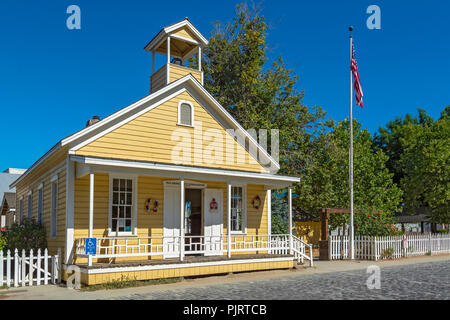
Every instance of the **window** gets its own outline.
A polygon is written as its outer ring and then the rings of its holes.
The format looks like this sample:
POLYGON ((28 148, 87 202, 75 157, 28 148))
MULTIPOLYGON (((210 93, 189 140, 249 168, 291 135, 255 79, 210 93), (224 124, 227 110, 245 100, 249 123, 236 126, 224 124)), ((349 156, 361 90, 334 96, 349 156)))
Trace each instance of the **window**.
POLYGON ((121 178, 112 178, 112 197, 110 221, 111 232, 117 234, 133 234, 133 221, 134 195, 135 193, 133 179, 121 178))
POLYGON ((23 198, 20 198, 19 203, 19 222, 20 224, 23 220, 23 198))
POLYGON ((28 209, 27 207, 28 213, 28 219, 31 220, 32 218, 32 194, 33 193, 29 192, 28 197, 28 209))
POLYGON ((244 205, 245 201, 244 192, 244 188, 240 186, 232 186, 231 189, 231 231, 244 232, 245 214, 244 209, 245 209, 244 205))
POLYGON ((58 185, 56 181, 53 181, 51 185, 51 209, 50 234, 52 238, 56 238, 57 234, 57 222, 58 192, 58 185))
POLYGON ((189 126, 193 126, 193 107, 192 103, 185 101, 180 101, 178 108, 178 124, 180 125, 189 126))
POLYGON ((42 219, 43 201, 43 185, 41 184, 38 189, 38 205, 37 220, 39 224, 42 224, 42 219))

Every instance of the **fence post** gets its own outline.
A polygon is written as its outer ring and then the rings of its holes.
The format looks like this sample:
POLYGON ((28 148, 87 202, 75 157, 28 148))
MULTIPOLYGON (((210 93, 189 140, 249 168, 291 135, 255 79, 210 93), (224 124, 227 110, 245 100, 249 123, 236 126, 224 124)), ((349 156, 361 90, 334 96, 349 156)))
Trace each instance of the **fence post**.
POLYGON ((41 283, 41 250, 39 247, 37 254, 37 259, 36 264, 37 270, 36 268, 37 276, 37 285, 39 286, 41 283))
POLYGON ((48 283, 48 252, 47 248, 45 249, 44 250, 44 285, 47 285, 48 283))
POLYGON ((17 287, 19 286, 19 266, 18 261, 19 259, 18 250, 16 247, 14 255, 14 286, 17 287))
POLYGON ((374 255, 374 260, 376 261, 378 260, 377 251, 377 238, 376 235, 373 239, 373 243, 374 251, 373 249, 374 255))
POLYGON ((29 256, 29 277, 29 286, 32 286, 33 284, 33 275, 34 271, 33 264, 34 257, 33 256, 33 249, 30 249, 29 256))
POLYGON ((61 282, 62 267, 61 266, 61 248, 58 248, 57 253, 57 267, 56 265, 57 271, 57 283, 60 284, 61 282))
POLYGON ((11 285, 11 254, 9 248, 7 251, 7 273, 6 277, 7 285, 9 288, 11 285))
POLYGON ((432 236, 430 231, 429 236, 429 250, 431 256, 432 254, 432 236))
POLYGON ((21 269, 21 277, 22 277, 21 281, 21 285, 24 286, 25 286, 26 280, 26 260, 25 249, 23 249, 22 252, 21 269))
POLYGON ((55 269, 56 260, 54 255, 52 255, 51 258, 51 280, 52 284, 56 284, 56 267, 55 269))
POLYGON ((4 278, 3 273, 4 273, 3 269, 4 261, 3 254, 3 250, 1 250, 0 253, 0 286, 3 286, 4 278))
POLYGON ((332 254, 332 237, 331 235, 328 239, 328 256, 329 260, 332 260, 333 259, 332 254))

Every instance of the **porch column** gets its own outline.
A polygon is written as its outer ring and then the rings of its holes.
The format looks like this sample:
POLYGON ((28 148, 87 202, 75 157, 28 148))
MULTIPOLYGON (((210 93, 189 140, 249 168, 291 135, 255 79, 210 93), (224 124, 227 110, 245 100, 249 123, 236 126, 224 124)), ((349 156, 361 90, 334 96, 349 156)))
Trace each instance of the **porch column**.
POLYGON ((228 258, 232 257, 231 256, 231 183, 228 183, 227 188, 227 250, 228 258))
POLYGON ((292 229, 292 186, 289 186, 288 189, 288 201, 289 219, 289 251, 292 256, 293 253, 293 248, 292 229))
POLYGON ((180 203, 181 201, 180 208, 180 261, 183 261, 184 257, 184 248, 185 244, 184 231, 184 225, 185 211, 184 213, 185 207, 185 191, 184 178, 180 178, 180 203))
POLYGON ((268 244, 268 252, 270 255, 271 251, 271 214, 272 216, 271 209, 271 189, 268 189, 267 192, 267 230, 268 238, 267 236, 268 244))
MULTIPOLYGON (((92 238, 93 236, 93 223, 94 203, 94 173, 90 171, 89 178, 89 221, 88 238, 92 238)), ((90 254, 88 257, 88 265, 92 267, 92 257, 90 254)))

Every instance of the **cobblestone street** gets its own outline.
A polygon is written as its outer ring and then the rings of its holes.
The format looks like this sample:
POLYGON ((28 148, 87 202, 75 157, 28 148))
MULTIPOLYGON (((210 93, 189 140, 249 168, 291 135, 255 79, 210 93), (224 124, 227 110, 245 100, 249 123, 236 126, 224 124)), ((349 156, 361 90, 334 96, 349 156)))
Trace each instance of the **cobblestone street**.
POLYGON ((369 276, 365 269, 321 274, 291 276, 277 279, 268 280, 248 281, 236 283, 215 285, 177 290, 168 290, 156 292, 142 293, 117 297, 114 299, 160 299, 169 300, 180 299, 185 300, 208 299, 221 299, 246 300, 259 299, 263 300, 320 299, 441 299, 450 300, 450 261, 444 261, 433 262, 381 268, 381 289, 368 289, 366 283, 369 276))

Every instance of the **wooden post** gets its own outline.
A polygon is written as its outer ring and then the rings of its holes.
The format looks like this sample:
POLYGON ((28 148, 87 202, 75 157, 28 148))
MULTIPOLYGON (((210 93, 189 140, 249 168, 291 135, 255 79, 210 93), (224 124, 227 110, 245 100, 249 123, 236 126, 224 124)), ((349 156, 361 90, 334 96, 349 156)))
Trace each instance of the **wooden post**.
POLYGON ((48 283, 48 252, 47 248, 45 249, 44 250, 44 285, 47 285, 48 283))
POLYGON ((56 265, 57 271, 57 283, 59 284, 61 283, 62 269, 61 260, 62 262, 61 252, 61 248, 58 248, 57 253, 57 261, 56 259, 57 267, 56 265))
POLYGON ((231 256, 231 183, 228 182, 227 189, 227 253, 229 259, 231 256))
POLYGON ((321 239, 319 242, 319 256, 320 260, 331 260, 331 255, 330 253, 331 247, 329 243, 328 226, 329 214, 328 209, 324 208, 322 209, 321 210, 321 239))
POLYGON ((7 267, 6 265, 7 271, 6 273, 7 277, 7 286, 10 287, 11 287, 11 254, 10 250, 8 248, 7 253, 7 267))
POLYGON ((23 248, 22 252, 21 267, 21 286, 23 287, 25 286, 26 270, 26 258, 25 251, 23 248))
MULTIPOLYGON (((92 238, 93 236, 93 224, 94 204, 94 173, 90 171, 89 178, 90 176, 89 193, 89 223, 88 238, 92 238)), ((92 255, 89 255, 88 260, 88 266, 92 266, 92 255)))
POLYGON ((180 203, 181 201, 180 208, 180 261, 183 261, 184 257, 184 248, 185 244, 184 231, 185 211, 185 192, 184 177, 180 178, 180 203))
POLYGON ((19 266, 18 261, 19 259, 18 250, 16 247, 14 254, 14 287, 18 287, 19 285, 19 266))
POLYGON ((29 286, 32 286, 33 284, 33 269, 34 271, 33 264, 33 259, 34 261, 33 253, 34 255, 33 249, 30 249, 29 256, 29 286))
POLYGON ((37 274, 37 285, 39 286, 41 283, 41 249, 39 248, 37 252, 36 270, 37 274))
POLYGON ((288 189, 288 201, 289 219, 289 254, 292 255, 293 253, 293 243, 292 224, 292 186, 289 186, 288 189))

